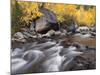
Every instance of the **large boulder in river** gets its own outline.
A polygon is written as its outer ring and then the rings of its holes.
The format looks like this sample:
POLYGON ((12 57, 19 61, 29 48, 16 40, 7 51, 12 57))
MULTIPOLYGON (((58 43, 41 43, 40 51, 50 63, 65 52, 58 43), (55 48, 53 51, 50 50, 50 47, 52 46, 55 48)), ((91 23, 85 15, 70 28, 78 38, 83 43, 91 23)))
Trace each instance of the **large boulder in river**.
POLYGON ((34 24, 34 22, 31 24, 30 29, 31 31, 34 30, 39 33, 46 33, 50 30, 53 29, 54 30, 58 30, 59 29, 57 23, 51 23, 47 21, 46 17, 43 16, 39 18, 39 20, 38 18, 34 24), (34 27, 35 25, 35 29, 34 27))
POLYGON ((30 27, 30 30, 34 30, 39 33, 46 33, 50 30, 53 29, 54 30, 58 30, 59 28, 57 21, 56 16, 53 12, 45 8, 40 9, 40 12, 43 13, 43 16, 42 16, 37 19, 33 21, 30 27))
POLYGON ((36 21, 36 32, 43 32, 43 33, 49 30, 50 28, 50 26, 46 20, 46 17, 42 17, 36 21))

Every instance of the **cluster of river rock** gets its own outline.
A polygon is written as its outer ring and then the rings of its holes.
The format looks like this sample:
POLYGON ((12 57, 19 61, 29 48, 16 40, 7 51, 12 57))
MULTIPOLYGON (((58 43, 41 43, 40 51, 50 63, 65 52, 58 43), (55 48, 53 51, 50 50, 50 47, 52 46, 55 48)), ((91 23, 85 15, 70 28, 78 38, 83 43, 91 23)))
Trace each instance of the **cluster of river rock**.
MULTIPOLYGON (((64 29, 60 29, 60 32, 59 30, 57 31, 56 31, 52 29, 48 31, 44 34, 34 32, 27 28, 23 28, 21 30, 23 31, 15 33, 13 37, 12 36, 12 41, 26 42, 29 38, 34 38, 32 39, 41 38, 45 38, 45 37, 49 38, 53 36, 63 36, 70 35, 77 36, 83 38, 95 38, 96 36, 96 32, 95 27, 90 28, 90 29, 87 27, 78 27, 74 33, 70 32, 72 31, 68 32, 66 32, 68 31, 64 29)), ((41 30, 41 27, 40 28, 41 30)))

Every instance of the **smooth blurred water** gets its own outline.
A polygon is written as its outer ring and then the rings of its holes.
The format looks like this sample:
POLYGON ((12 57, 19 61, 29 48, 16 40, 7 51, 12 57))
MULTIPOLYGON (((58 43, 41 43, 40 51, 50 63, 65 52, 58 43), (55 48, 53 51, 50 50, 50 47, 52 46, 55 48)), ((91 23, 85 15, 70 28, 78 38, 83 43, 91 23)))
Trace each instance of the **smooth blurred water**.
POLYGON ((59 44, 61 43, 57 43, 53 41, 48 41, 44 43, 36 43, 36 42, 28 44, 23 45, 23 48, 22 49, 16 48, 12 51, 12 57, 11 55, 12 59, 11 61, 12 67, 12 74, 23 73, 29 73, 32 69, 33 67, 33 72, 35 72, 34 69, 36 67, 39 67, 39 69, 37 69, 37 72, 52 72, 59 71, 63 71, 66 66, 67 68, 68 63, 70 63, 74 57, 78 56, 78 55, 82 54, 82 52, 78 52, 76 47, 74 46, 69 46, 68 48, 64 48, 64 47, 59 44), (62 52, 62 56, 61 54, 62 52), (64 65, 63 63, 64 61, 64 65), (35 67, 34 66, 35 64, 35 67))

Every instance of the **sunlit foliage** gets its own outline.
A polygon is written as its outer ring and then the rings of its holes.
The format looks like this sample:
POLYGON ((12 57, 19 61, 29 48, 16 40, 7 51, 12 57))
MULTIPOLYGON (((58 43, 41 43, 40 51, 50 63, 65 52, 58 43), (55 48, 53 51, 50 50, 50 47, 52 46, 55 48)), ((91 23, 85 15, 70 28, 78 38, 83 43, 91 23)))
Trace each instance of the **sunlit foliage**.
POLYGON ((77 10, 76 15, 76 19, 79 25, 84 25, 91 26, 95 25, 95 19, 96 15, 95 10, 95 6, 94 8, 90 8, 87 10, 84 9, 84 6, 82 6, 81 5, 80 10, 77 10))
POLYGON ((36 18, 37 17, 43 16, 41 15, 43 14, 38 11, 39 10, 38 7, 38 3, 28 2, 18 2, 20 9, 22 13, 22 15, 20 19, 21 21, 27 23, 25 24, 30 24, 28 23, 32 21, 31 20, 36 18))
MULTIPOLYGON (((44 7, 45 8, 46 8, 52 11, 56 14, 57 18, 57 21, 60 22, 65 22, 66 24, 67 25, 70 20, 73 19, 73 21, 74 21, 79 25, 84 25, 91 26, 95 25, 96 19, 95 21, 96 17, 96 7, 94 6, 78 5, 70 4, 64 4, 58 3, 60 4, 56 3, 58 4, 54 3, 44 3, 44 7)), ((43 3, 33 2, 24 2, 12 0, 13 1, 12 4, 12 12, 11 10, 12 14, 11 13, 12 17, 12 25, 13 25, 17 26, 16 25, 20 27, 21 26, 29 26, 31 24, 32 20, 36 18, 37 17, 43 16, 43 15, 40 11, 39 13, 39 8, 42 3, 43 5, 43 3)))

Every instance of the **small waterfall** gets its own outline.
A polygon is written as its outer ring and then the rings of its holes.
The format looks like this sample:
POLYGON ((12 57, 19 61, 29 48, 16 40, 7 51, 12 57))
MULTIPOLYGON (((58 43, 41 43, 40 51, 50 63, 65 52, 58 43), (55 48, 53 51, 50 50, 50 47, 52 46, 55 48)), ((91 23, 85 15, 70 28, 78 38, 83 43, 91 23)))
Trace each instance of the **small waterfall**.
POLYGON ((43 72, 50 72, 55 71, 59 71, 59 68, 62 62, 62 56, 59 55, 60 51, 64 48, 61 46, 55 46, 45 51, 45 54, 47 54, 46 60, 44 61, 42 65, 43 69, 43 72))

